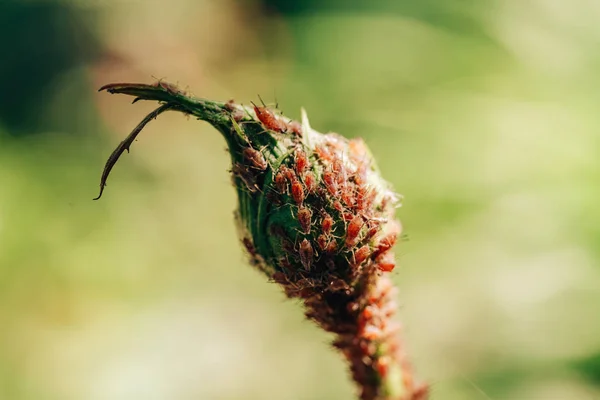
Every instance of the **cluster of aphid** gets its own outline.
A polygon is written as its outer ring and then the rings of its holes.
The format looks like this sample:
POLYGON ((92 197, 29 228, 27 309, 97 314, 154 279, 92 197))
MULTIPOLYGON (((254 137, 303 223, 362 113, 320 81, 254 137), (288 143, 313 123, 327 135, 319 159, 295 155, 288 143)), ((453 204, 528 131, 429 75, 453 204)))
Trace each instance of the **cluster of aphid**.
POLYGON ((379 380, 387 378, 390 365, 402 365, 404 383, 415 390, 405 398, 411 400, 424 399, 426 387, 414 389, 409 367, 403 357, 397 333, 398 327, 390 322, 397 307, 392 294, 392 286, 388 278, 379 275, 394 270, 395 259, 392 249, 401 231, 401 226, 394 218, 398 197, 388 188, 382 185, 371 159, 368 149, 361 139, 348 140, 335 134, 306 137, 293 121, 286 122, 267 108, 254 105, 257 120, 265 130, 279 134, 288 134, 287 151, 277 160, 270 163, 259 149, 249 145, 241 151, 243 161, 234 165, 233 171, 250 193, 263 195, 266 201, 264 224, 272 251, 259 254, 247 236, 244 242, 256 265, 265 262, 275 267, 272 279, 281 285, 289 297, 302 299, 307 308, 306 315, 324 329, 338 335, 334 344, 350 359, 355 380, 362 383, 362 399, 383 399, 379 380), (377 346, 383 343, 391 348, 381 357, 377 346))
POLYGON ((306 316, 325 330, 336 334, 334 344, 348 359, 354 379, 360 387, 362 400, 424 400, 427 396, 427 385, 415 385, 410 367, 405 360, 397 326, 393 321, 396 306, 389 274, 396 266, 392 249, 402 229, 394 217, 397 198, 376 170, 366 145, 361 139, 348 140, 336 134, 321 134, 311 129, 305 117, 302 124, 285 118, 263 105, 247 108, 232 102, 222 103, 191 97, 175 85, 159 80, 153 85, 118 83, 104 86, 101 90, 135 96, 136 100, 157 100, 161 106, 146 116, 109 156, 101 177, 99 199, 114 165, 149 121, 169 110, 181 112, 209 122, 221 132, 227 141, 233 164, 232 171, 239 199, 237 216, 243 243, 251 257, 251 263, 282 286, 288 297, 301 299, 306 307, 306 316))

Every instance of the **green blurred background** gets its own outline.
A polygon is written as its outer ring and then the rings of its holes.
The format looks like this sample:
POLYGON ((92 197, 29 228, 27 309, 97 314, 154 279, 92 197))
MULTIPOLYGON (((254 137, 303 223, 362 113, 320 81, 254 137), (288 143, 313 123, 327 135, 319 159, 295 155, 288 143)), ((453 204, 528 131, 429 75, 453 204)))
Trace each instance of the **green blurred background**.
POLYGON ((95 91, 102 84, 121 81, 154 82, 157 77, 176 82, 202 97, 248 103, 260 94, 268 103, 277 100, 286 114, 298 118, 301 105, 307 109, 314 129, 365 137, 385 175, 406 198, 399 214, 410 240, 400 243, 394 279, 400 287, 401 315, 410 356, 420 376, 432 383, 433 400, 517 400, 600 399, 600 2, 596 0, 310 0, 214 0, 144 1, 107 0, 7 1, 0 2, 0 372, 0 400, 152 400, 353 399, 354 389, 341 358, 327 347, 330 338, 302 318, 301 309, 244 262, 231 216, 237 202, 227 174, 228 158, 220 135, 206 124, 170 113, 153 122, 118 164, 101 201, 93 202, 106 156, 153 106, 95 91))

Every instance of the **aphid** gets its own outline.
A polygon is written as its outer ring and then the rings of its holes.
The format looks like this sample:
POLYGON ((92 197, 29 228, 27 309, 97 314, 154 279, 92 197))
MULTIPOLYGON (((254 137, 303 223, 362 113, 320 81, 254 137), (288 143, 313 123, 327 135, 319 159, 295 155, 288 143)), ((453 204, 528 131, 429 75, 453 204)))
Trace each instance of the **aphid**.
POLYGON ((367 259, 371 253, 371 251, 369 245, 365 245, 358 249, 354 255, 354 265, 357 266, 359 265, 367 259))
POLYGON ((323 218, 321 222, 321 226, 323 234, 328 236, 331 232, 334 223, 333 219, 328 213, 324 212, 323 214, 323 218))
POLYGON ((312 193, 315 191, 316 187, 316 180, 315 176, 312 172, 308 171, 304 175, 303 179, 305 184, 306 190, 308 193, 312 193))
POLYGON ((378 233, 379 229, 379 222, 375 220, 371 219, 367 222, 367 231, 365 237, 366 239, 370 239, 376 235, 378 233))
POLYGON ((377 256, 376 260, 376 264, 378 269, 384 272, 392 272, 395 267, 395 261, 393 253, 389 252, 377 256))
POLYGON ((311 220, 312 214, 311 210, 305 207, 301 207, 298 212, 298 220, 302 229, 305 234, 309 234, 311 229, 311 220))
POLYGON ((323 145, 317 145, 315 148, 315 152, 317 155, 321 160, 330 162, 333 158, 328 148, 323 145))
POLYGON ((348 141, 348 147, 350 155, 353 159, 353 161, 358 162, 365 159, 368 155, 368 151, 365 143, 363 139, 359 138, 355 138, 348 141))
POLYGON ((253 167, 259 170, 263 171, 267 169, 268 165, 261 152, 252 148, 248 147, 243 150, 243 155, 245 159, 251 163, 253 167))
POLYGON ((338 246, 336 241, 335 240, 331 240, 327 246, 325 250, 326 253, 332 254, 336 252, 338 246))
POLYGON ((355 214, 349 211, 344 213, 343 214, 343 219, 346 221, 351 221, 355 216, 355 214))
POLYGON ((246 237, 245 236, 242 240, 243 244, 247 251, 251 256, 255 256, 256 255, 256 251, 252 241, 250 238, 246 237))
POLYGON ((245 116, 243 111, 236 105, 233 99, 232 99, 225 103, 225 108, 230 111, 232 118, 237 122, 239 122, 243 120, 245 116))
POLYGON ((274 191, 268 191, 266 194, 266 198, 268 201, 276 206, 280 206, 282 203, 282 201, 279 195, 274 191))
POLYGON ((286 275, 282 272, 275 272, 272 276, 273 281, 279 284, 284 285, 288 284, 289 282, 286 275))
POLYGON ((352 207, 354 204, 355 200, 353 194, 352 188, 348 186, 344 186, 342 191, 341 194, 341 198, 344 203, 347 207, 352 207))
POLYGON ((244 183, 248 191, 255 193, 258 189, 254 175, 243 165, 237 162, 232 169, 232 173, 244 183))
POLYGON ((364 320, 367 321, 372 320, 375 314, 374 312, 375 308, 371 306, 366 306, 361 313, 360 317, 364 320))
POLYGON ((287 125, 287 131, 293 133, 301 138, 303 134, 302 128, 302 125, 297 121, 291 120, 287 125))
POLYGON ((291 183, 292 183, 297 180, 297 178, 294 172, 291 168, 289 168, 286 166, 281 166, 280 169, 281 173, 283 173, 286 179, 291 183))
POLYGON ((336 158, 333 162, 333 171, 339 174, 340 173, 341 173, 344 168, 342 161, 338 158, 336 158))
POLYGON ((291 193, 292 197, 297 204, 300 205, 303 203, 305 197, 304 192, 304 190, 302 184, 297 180, 295 180, 292 184, 291 189, 291 193))
POLYGON ((317 243, 318 247, 322 250, 324 250, 326 249, 329 242, 329 238, 326 235, 322 234, 317 237, 317 243))
POLYGON ((397 238, 397 232, 390 232, 380 239, 377 246, 377 252, 381 254, 386 252, 395 245, 397 238))
MULTIPOLYGON (((389 365, 389 358, 384 356, 378 358, 375 362, 375 368, 377 371, 380 377, 383 378, 387 377, 388 373, 389 365)), ((412 399, 416 399, 414 396, 414 391, 413 393, 413 397, 410 398, 412 399)))
POLYGON ((339 200, 335 200, 333 203, 333 207, 339 212, 342 213, 344 209, 342 204, 339 200))
POLYGON ((357 242, 359 237, 360 231, 364 223, 362 216, 356 215, 349 223, 347 228, 346 239, 346 246, 349 247, 354 246, 357 242))
POLYGON ((282 172, 278 172, 275 176, 274 180, 276 187, 279 192, 283 194, 287 193, 287 185, 288 185, 285 174, 282 172))
POLYGON ((264 126, 269 130, 281 133, 285 132, 286 128, 285 123, 278 119, 274 113, 266 107, 260 107, 253 103, 252 103, 257 117, 264 126))
POLYGON ((163 89, 169 93, 175 95, 185 95, 185 91, 181 90, 177 85, 161 80, 159 80, 154 84, 152 85, 155 87, 159 87, 163 89))
POLYGON ((367 340, 369 341, 373 341, 378 339, 381 338, 381 331, 377 328, 376 327, 371 325, 367 325, 364 329, 362 333, 362 337, 367 340))
POLYGON ((335 291, 347 290, 349 287, 347 283, 342 279, 338 278, 330 282, 329 286, 330 290, 335 291))
POLYGON ((421 384, 416 385, 412 392, 412 399, 410 400, 425 400, 429 397, 430 389, 428 384, 424 383, 419 383, 421 384))
POLYGON ((299 254, 300 256, 300 260, 305 270, 309 271, 312 265, 313 259, 313 255, 314 255, 312 246, 310 242, 305 238, 300 244, 299 254))
POLYGON ((305 170, 308 165, 308 159, 304 151, 300 149, 297 149, 294 156, 295 160, 295 169, 298 176, 302 176, 305 170))
POLYGON ((326 187, 331 196, 336 196, 338 191, 338 184, 334 173, 333 172, 329 170, 324 172, 323 177, 324 182, 326 187))

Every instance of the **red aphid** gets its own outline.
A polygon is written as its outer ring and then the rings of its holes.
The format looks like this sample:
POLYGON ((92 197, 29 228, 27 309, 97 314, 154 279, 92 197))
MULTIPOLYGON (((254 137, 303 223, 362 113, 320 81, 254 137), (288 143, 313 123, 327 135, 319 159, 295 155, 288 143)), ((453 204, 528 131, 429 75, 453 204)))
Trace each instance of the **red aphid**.
POLYGON ((317 185, 315 176, 312 172, 308 171, 304 175, 303 179, 305 184, 306 190, 309 193, 313 193, 315 190, 317 185))
POLYGON ((336 158, 333 162, 333 171, 339 174, 340 173, 341 173, 344 168, 342 161, 338 158, 336 158))
POLYGON ((308 165, 308 159, 305 152, 301 149, 297 149, 294 156, 295 165, 295 169, 298 176, 302 176, 308 165))
POLYGON ((373 341, 378 339, 382 337, 381 332, 377 327, 371 325, 367 325, 364 329, 362 333, 362 337, 367 340, 369 341, 373 341))
POLYGON ((286 166, 281 166, 280 169, 281 173, 283 173, 286 179, 291 183, 292 183, 297 180, 294 170, 291 169, 286 166))
POLYGON ((280 193, 285 194, 287 191, 287 182, 285 174, 282 172, 278 172, 275 176, 274 181, 277 189, 280 193))
POLYGON ((268 165, 261 152, 252 148, 245 148, 243 151, 243 155, 246 160, 249 161, 252 166, 257 169, 263 171, 267 169, 268 165))
POLYGON ((361 318, 366 321, 371 320, 373 316, 373 308, 369 306, 368 306, 364 308, 361 314, 361 318))
POLYGON ((298 220, 302 229, 305 234, 309 234, 311 229, 311 220, 312 214, 311 210, 305 207, 301 207, 298 212, 298 220))
POLYGON ((325 250, 326 253, 332 254, 336 252, 338 246, 336 241, 335 240, 331 240, 327 246, 325 250))
POLYGON ((339 212, 342 213, 344 209, 342 204, 339 200, 335 200, 333 203, 333 207, 339 212))
POLYGON ((341 279, 336 279, 331 282, 330 283, 329 288, 333 291, 347 290, 349 287, 347 283, 343 280, 341 279))
POLYGON ((309 271, 311 268, 314 254, 312 244, 305 238, 300 244, 299 254, 300 256, 300 260, 305 270, 309 271))
POLYGON ((321 250, 325 250, 327 247, 329 243, 329 238, 323 234, 322 234, 317 237, 317 244, 321 250))
POLYGON ((256 255, 256 251, 253 243, 251 239, 247 237, 244 237, 242 241, 247 251, 251 256, 255 256, 256 255))
POLYGON ((284 285, 289 283, 289 282, 286 275, 282 272, 275 272, 272 277, 273 281, 277 282, 276 283, 284 285))
POLYGON ((370 256, 371 252, 369 245, 364 245, 358 249, 354 255, 354 265, 357 266, 361 264, 363 262, 370 256))
POLYGON ((291 189, 291 193, 292 197, 297 204, 300 205, 303 203, 305 196, 303 187, 299 180, 295 180, 292 184, 291 189))
POLYGON ((300 137, 303 135, 302 126, 299 121, 291 120, 287 125, 287 131, 292 133, 300 137))
POLYGON ((337 182, 335 174, 331 171, 330 172, 329 170, 324 172, 323 176, 323 180, 328 191, 332 196, 336 196, 338 192, 338 182, 337 182))
POLYGON ((363 160, 367 158, 368 154, 367 147, 363 139, 359 138, 356 138, 349 140, 348 145, 349 153, 353 160, 358 163, 358 162, 363 160))
POLYGON ((430 389, 428 384, 423 383, 419 383, 421 384, 416 385, 412 393, 412 398, 409 400, 426 400, 429 396, 430 389))
POLYGON ((334 223, 333 219, 328 213, 324 212, 323 214, 323 218, 321 224, 322 231, 324 235, 329 235, 331 232, 334 223))
POLYGON ((376 264, 378 269, 384 272, 392 272, 396 265, 395 260, 393 253, 389 252, 377 256, 376 260, 376 264))
POLYGON ((397 233, 395 232, 391 232, 382 237, 378 243, 377 248, 378 253, 384 253, 386 252, 395 245, 397 238, 397 233))
POLYGON ((317 145, 315 148, 315 152, 317 155, 321 160, 330 162, 333 159, 331 153, 328 148, 322 145, 317 145))
POLYGON ((351 207, 353 206, 355 201, 353 195, 352 188, 348 186, 345 186, 341 192, 341 196, 342 200, 347 207, 351 207))
POLYGON ((379 229, 379 222, 375 220, 369 220, 367 224, 367 229, 368 227, 365 238, 370 239, 373 237, 378 233, 379 229))
POLYGON ((346 221, 351 221, 355 216, 355 214, 349 211, 344 213, 343 214, 343 219, 346 221))
MULTIPOLYGON (((381 378, 386 378, 388 373, 389 367, 389 358, 384 356, 382 356, 375 361, 375 368, 381 378)), ((415 399, 414 398, 414 394, 413 397, 411 400, 415 399)))
POLYGON ((350 247, 355 245, 358 241, 359 235, 362 227, 364 223, 363 216, 357 215, 349 222, 346 235, 346 246, 350 247))
POLYGON ((259 190, 259 189, 256 183, 256 179, 253 173, 248 170, 247 166, 237 163, 232 167, 232 173, 238 178, 245 184, 246 188, 249 192, 254 193, 259 190))
POLYGON ((266 107, 260 107, 254 104, 253 103, 255 113, 257 117, 264 126, 269 130, 277 132, 282 133, 286 131, 286 127, 285 123, 278 119, 274 113, 266 107))

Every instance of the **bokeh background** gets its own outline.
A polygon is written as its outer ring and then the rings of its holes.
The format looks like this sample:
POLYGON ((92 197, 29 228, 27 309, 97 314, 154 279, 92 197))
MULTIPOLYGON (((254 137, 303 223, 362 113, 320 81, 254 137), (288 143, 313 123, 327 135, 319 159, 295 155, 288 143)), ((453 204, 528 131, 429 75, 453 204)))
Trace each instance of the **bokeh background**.
POLYGON ((154 82, 161 77, 210 99, 278 102, 285 113, 297 119, 304 105, 315 129, 365 137, 386 176, 406 198, 399 212, 409 239, 398 246, 399 267, 393 276, 400 288, 401 314, 410 356, 420 377, 432 383, 433 400, 589 400, 600 399, 600 7, 598 0, 306 0, 187 0, 167 1, 102 0, 0 1, 0 385, 0 400, 108 400, 353 399, 354 389, 341 358, 327 347, 330 338, 302 318, 301 309, 244 262, 231 217, 237 202, 227 174, 228 158, 221 136, 206 124, 169 113, 152 123, 117 165, 102 200, 94 203, 101 170, 109 153, 153 106, 95 91, 102 84, 121 81, 154 82))

